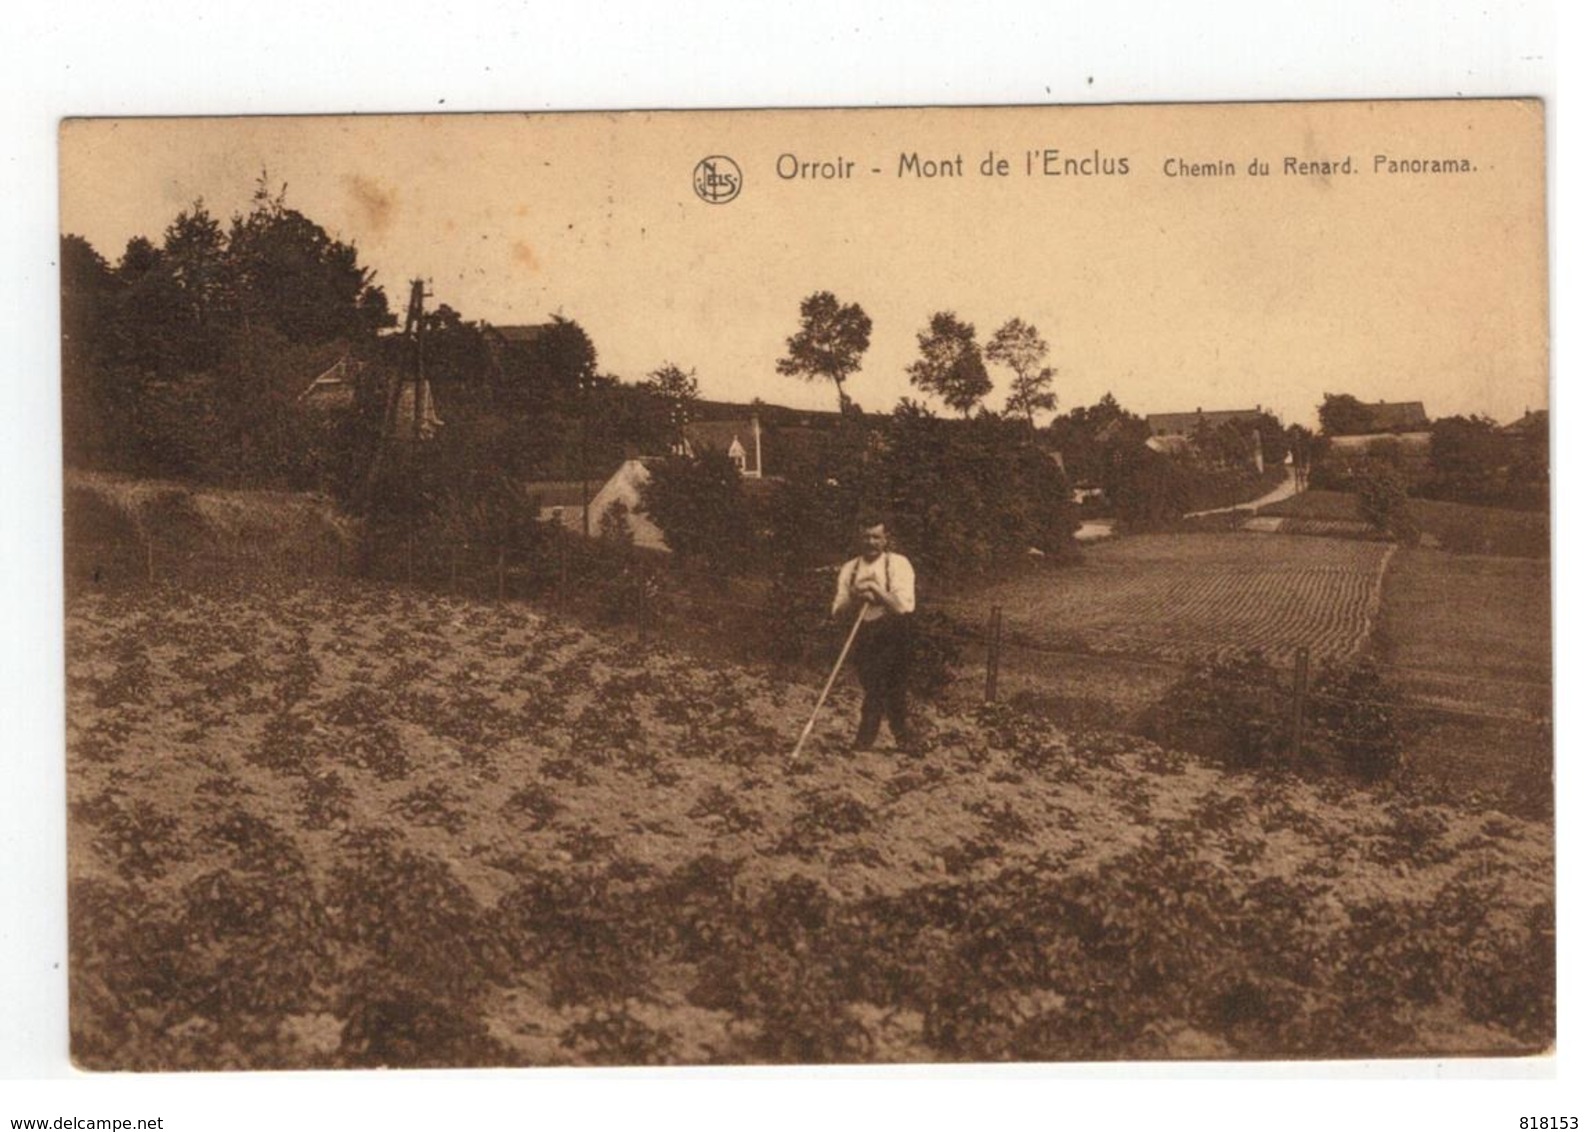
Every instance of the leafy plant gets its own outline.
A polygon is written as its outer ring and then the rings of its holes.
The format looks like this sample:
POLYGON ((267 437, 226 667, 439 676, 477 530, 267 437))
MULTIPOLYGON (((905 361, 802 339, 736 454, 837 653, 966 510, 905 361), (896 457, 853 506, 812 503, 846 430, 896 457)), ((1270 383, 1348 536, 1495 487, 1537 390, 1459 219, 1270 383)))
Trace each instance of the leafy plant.
POLYGON ((1363 660, 1328 669, 1315 686, 1313 716, 1320 739, 1340 758, 1351 772, 1366 780, 1380 780, 1392 774, 1401 763, 1403 742, 1400 723, 1404 710, 1403 698, 1370 660, 1363 660))
POLYGON ((1152 722, 1153 737, 1163 744, 1208 755, 1235 767, 1253 767, 1275 762, 1283 751, 1286 733, 1276 670, 1261 652, 1251 650, 1239 655, 1216 657, 1196 663, 1163 694, 1152 722))

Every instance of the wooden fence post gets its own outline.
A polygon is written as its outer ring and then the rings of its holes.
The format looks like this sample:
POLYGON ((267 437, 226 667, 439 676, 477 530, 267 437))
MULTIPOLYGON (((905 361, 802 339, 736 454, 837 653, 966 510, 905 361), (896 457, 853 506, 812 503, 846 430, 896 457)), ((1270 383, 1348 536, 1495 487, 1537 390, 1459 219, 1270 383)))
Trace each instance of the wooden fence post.
POLYGON ((1309 650, 1305 645, 1297 648, 1295 656, 1291 730, 1291 758, 1298 763, 1302 756, 1304 737, 1305 706, 1308 689, 1309 650))
POLYGON ((999 673, 1002 633, 1002 607, 994 604, 989 618, 987 668, 985 699, 987 703, 996 703, 998 696, 998 677, 999 673))

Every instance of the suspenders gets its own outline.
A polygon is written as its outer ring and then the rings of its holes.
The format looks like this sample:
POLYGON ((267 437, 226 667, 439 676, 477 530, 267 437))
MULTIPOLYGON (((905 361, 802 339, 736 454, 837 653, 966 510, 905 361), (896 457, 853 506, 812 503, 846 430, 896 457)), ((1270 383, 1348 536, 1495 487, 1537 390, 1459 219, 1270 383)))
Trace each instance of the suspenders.
MULTIPOLYGON (((891 552, 883 552, 882 556, 884 568, 884 588, 885 592, 891 593, 891 552)), ((848 577, 847 587, 852 589, 861 564, 861 559, 856 559, 848 577)))

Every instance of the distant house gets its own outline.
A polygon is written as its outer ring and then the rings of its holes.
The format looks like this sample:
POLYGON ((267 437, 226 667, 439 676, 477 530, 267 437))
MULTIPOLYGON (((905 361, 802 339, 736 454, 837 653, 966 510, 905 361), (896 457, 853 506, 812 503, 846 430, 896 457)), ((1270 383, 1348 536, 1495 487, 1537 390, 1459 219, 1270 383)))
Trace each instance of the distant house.
POLYGON ((581 481, 549 481, 526 484, 524 489, 539 501, 539 519, 556 523, 575 533, 583 534, 585 529, 584 491, 590 490, 588 531, 592 537, 599 536, 603 519, 620 503, 625 510, 625 518, 637 547, 664 551, 668 549, 661 531, 650 518, 639 510, 641 488, 651 477, 643 459, 630 459, 623 462, 607 479, 586 484, 581 481))
POLYGON ((1364 431, 1371 434, 1394 433, 1413 433, 1429 430, 1430 424, 1421 401, 1390 403, 1381 401, 1374 403, 1362 403, 1363 408, 1370 414, 1368 424, 1364 431))
POLYGON ((401 385, 392 419, 393 435, 400 439, 407 439, 416 436, 421 440, 432 439, 444 423, 437 413, 432 386, 428 380, 404 380, 401 385), (415 401, 416 396, 419 401, 416 412, 415 401))
POLYGON ((1344 402, 1336 407, 1326 401, 1321 414, 1324 432, 1334 437, 1349 436, 1378 436, 1426 432, 1431 424, 1420 401, 1391 403, 1383 401, 1372 403, 1344 397, 1335 399, 1327 395, 1329 401, 1336 400, 1344 402), (1335 409, 1331 420, 1330 409, 1335 409))
POLYGON ((1528 409, 1522 417, 1498 430, 1504 435, 1524 438, 1536 435, 1548 436, 1549 410, 1532 410, 1528 409))
POLYGON ((1193 438, 1203 425, 1210 429, 1215 429, 1229 422, 1248 423, 1255 428, 1265 412, 1259 403, 1254 409, 1205 411, 1198 407, 1192 412, 1183 412, 1147 414, 1145 419, 1149 430, 1150 438, 1193 438))
POLYGON ((299 404, 325 411, 340 411, 351 407, 355 398, 357 378, 364 368, 364 363, 345 353, 316 376, 299 394, 296 400, 299 404))
POLYGON ((1192 412, 1149 414, 1145 417, 1149 431, 1147 446, 1155 451, 1171 455, 1181 455, 1189 449, 1193 440, 1202 429, 1217 430, 1230 423, 1250 428, 1251 462, 1258 474, 1264 472, 1264 458, 1259 426, 1265 412, 1259 403, 1253 409, 1204 411, 1199 407, 1192 412))
POLYGON ((499 326, 487 324, 485 331, 486 340, 498 352, 527 349, 552 327, 552 323, 530 324, 499 326))
POLYGON ((486 323, 483 329, 484 342, 488 352, 491 366, 497 373, 510 372, 526 363, 532 356, 532 346, 551 329, 554 323, 541 323, 498 326, 486 323))
POLYGON ((764 473, 763 458, 763 433, 758 415, 753 415, 747 420, 693 421, 685 424, 682 430, 683 455, 697 457, 707 450, 723 452, 733 461, 742 475, 750 479, 761 479, 764 473))
POLYGON ((1421 402, 1390 403, 1380 401, 1376 403, 1361 403, 1368 416, 1365 420, 1366 428, 1326 438, 1330 451, 1345 456, 1375 455, 1399 460, 1416 481, 1428 474, 1432 434, 1431 426, 1421 402))
POLYGON ((1154 435, 1147 438, 1146 446, 1154 451, 1170 455, 1181 455, 1191 450, 1191 440, 1189 436, 1176 433, 1162 436, 1154 435))

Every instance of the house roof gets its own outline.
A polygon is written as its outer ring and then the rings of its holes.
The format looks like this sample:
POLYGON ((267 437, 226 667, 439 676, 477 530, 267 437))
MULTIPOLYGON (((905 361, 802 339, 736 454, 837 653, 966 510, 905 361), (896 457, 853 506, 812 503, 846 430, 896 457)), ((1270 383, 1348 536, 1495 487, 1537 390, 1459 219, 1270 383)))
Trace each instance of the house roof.
POLYGON ((330 395, 339 395, 351 392, 356 376, 364 368, 364 363, 344 353, 307 384, 298 397, 299 401, 330 395))
POLYGON ((686 423, 683 427, 683 434, 686 441, 696 452, 707 449, 729 452, 736 440, 744 454, 746 467, 757 473, 761 470, 757 465, 756 442, 756 424, 750 420, 736 421, 696 421, 686 423))
POLYGON ((548 323, 538 324, 506 325, 491 325, 488 330, 508 345, 528 345, 540 338, 554 324, 548 323))
MULTIPOLYGON (((538 501, 538 506, 542 509, 554 507, 582 507, 585 501, 586 483, 580 480, 565 481, 536 481, 524 483, 522 488, 525 495, 538 501)), ((591 500, 611 476, 613 471, 607 470, 600 475, 592 475, 587 485, 588 495, 591 500)))
POLYGON ((1368 432, 1386 432, 1423 429, 1429 424, 1422 402, 1418 401, 1398 403, 1380 401, 1375 403, 1363 403, 1363 408, 1372 415, 1368 432))
POLYGON ((1228 422, 1256 421, 1263 413, 1261 406, 1250 409, 1204 411, 1200 409, 1190 412, 1147 414, 1145 419, 1152 436, 1191 436, 1203 422, 1210 428, 1216 428, 1228 422))
POLYGON ((1522 417, 1499 429, 1504 433, 1525 433, 1534 429, 1538 429, 1546 432, 1549 418, 1548 410, 1527 410, 1522 417))
POLYGON ((695 445, 726 450, 736 438, 747 451, 753 446, 755 431, 754 422, 747 420, 731 421, 693 421, 683 424, 684 437, 695 445))

